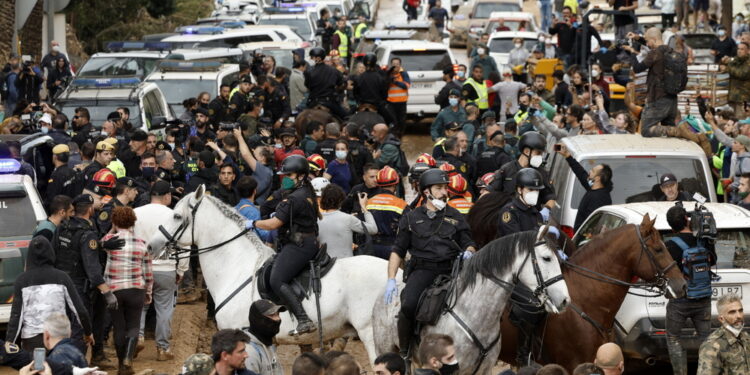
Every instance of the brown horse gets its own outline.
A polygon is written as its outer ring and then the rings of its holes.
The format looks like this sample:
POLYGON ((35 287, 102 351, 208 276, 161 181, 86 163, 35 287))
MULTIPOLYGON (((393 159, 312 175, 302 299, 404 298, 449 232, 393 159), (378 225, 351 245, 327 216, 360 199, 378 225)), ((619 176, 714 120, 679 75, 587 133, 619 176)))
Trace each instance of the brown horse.
POLYGON ((316 121, 325 125, 331 122, 340 123, 338 119, 334 116, 325 107, 319 106, 318 107, 306 109, 299 113, 296 117, 294 122, 294 126, 297 132, 301 136, 305 136, 307 124, 312 121, 316 121))
POLYGON ((480 197, 473 206, 468 214, 467 221, 470 226, 473 238, 478 248, 480 248, 491 241, 496 238, 499 219, 499 210, 512 199, 512 195, 502 192, 490 192, 480 197))
MULTIPOLYGON (((546 327, 538 327, 539 335, 544 330, 541 355, 535 356, 537 362, 559 364, 571 372, 580 363, 593 361, 598 347, 602 344, 614 340, 612 329, 615 317, 629 289, 627 283, 637 277, 651 283, 659 283, 666 287, 668 298, 678 298, 684 295, 685 280, 666 248, 652 221, 647 214, 640 225, 626 225, 596 236, 574 253, 562 271, 572 299, 570 307, 562 314, 547 316, 546 327), (582 313, 587 315, 590 321, 583 318, 582 313)), ((502 321, 502 347, 500 359, 508 363, 515 363, 517 344, 517 329, 509 321, 507 308, 502 321)))

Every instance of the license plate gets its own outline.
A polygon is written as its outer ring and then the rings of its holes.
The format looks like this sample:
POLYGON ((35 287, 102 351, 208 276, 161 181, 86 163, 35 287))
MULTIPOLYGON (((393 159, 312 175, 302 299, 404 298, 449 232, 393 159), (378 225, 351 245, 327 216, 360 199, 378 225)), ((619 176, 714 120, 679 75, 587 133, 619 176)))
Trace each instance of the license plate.
POLYGON ((723 285, 717 286, 712 287, 712 299, 717 299, 726 294, 733 293, 737 295, 741 298, 743 297, 743 289, 742 285, 723 285))
POLYGON ((412 87, 412 88, 417 89, 432 89, 433 85, 432 83, 414 83, 412 87))

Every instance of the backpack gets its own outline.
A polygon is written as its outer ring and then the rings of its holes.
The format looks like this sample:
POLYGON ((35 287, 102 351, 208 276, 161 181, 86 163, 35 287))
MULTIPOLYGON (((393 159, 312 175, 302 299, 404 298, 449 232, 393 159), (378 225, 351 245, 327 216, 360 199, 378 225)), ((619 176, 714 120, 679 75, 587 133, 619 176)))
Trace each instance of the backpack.
POLYGON ((667 94, 676 95, 683 91, 686 87, 688 79, 687 72, 687 60, 685 55, 672 49, 670 49, 664 53, 664 74, 663 89, 667 94))
POLYGON ((683 272, 687 277, 687 299, 698 299, 708 297, 712 295, 710 267, 710 254, 703 244, 699 241, 695 247, 689 247, 680 237, 674 237, 669 239, 681 248, 683 257, 681 266, 683 272))

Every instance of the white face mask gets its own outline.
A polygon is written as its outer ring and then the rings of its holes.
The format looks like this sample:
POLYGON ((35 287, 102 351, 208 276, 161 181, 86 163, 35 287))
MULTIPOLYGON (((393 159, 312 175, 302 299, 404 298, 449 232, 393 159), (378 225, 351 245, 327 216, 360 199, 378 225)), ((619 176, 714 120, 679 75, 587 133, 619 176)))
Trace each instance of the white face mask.
POLYGON ((739 337, 739 336, 743 330, 744 326, 744 321, 741 325, 735 326, 730 325, 726 323, 724 325, 725 328, 737 337, 739 337))
POLYGON ((102 130, 100 133, 100 134, 105 137, 109 134, 107 132, 102 130))
POLYGON ((335 153, 336 158, 340 160, 344 160, 345 159, 347 155, 347 151, 336 150, 335 153))
POLYGON ((545 42, 545 37, 543 36, 541 36, 538 38, 539 42, 543 42, 541 43, 545 42))
POLYGON ((542 165, 543 159, 542 155, 532 155, 529 162, 530 166, 534 168, 537 168, 542 165))
POLYGON ((539 191, 537 190, 533 190, 523 194, 523 199, 526 204, 530 206, 535 206, 537 203, 539 195, 539 191))
POLYGON ((484 55, 486 51, 485 50, 484 48, 481 48, 477 49, 477 54, 480 55, 484 55))
POLYGON ((522 45, 521 43, 515 43, 515 48, 519 49, 523 46, 522 45))
POLYGON ((593 78, 594 77, 598 77, 600 72, 597 70, 592 70, 591 74, 593 78))
POLYGON ((170 145, 171 150, 175 150, 175 144, 173 143, 168 143, 169 147, 170 145))
POLYGON ((434 207, 439 211, 443 209, 444 209, 447 204, 444 200, 436 198, 430 193, 429 195, 428 193, 428 198, 434 207))

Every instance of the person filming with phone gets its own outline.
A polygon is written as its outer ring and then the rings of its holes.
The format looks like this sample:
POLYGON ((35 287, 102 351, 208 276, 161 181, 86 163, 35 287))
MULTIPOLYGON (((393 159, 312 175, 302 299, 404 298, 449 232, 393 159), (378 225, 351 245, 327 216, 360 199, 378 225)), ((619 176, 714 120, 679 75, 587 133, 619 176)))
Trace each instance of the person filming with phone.
POLYGON ((581 165, 569 152, 563 144, 556 144, 554 148, 556 152, 563 156, 581 184, 586 191, 581 200, 578 206, 578 211, 574 223, 574 230, 577 231, 580 226, 588 217, 592 213, 600 207, 612 204, 611 193, 613 188, 612 179, 612 170, 610 166, 606 164, 600 164, 596 165, 587 172, 581 165))

